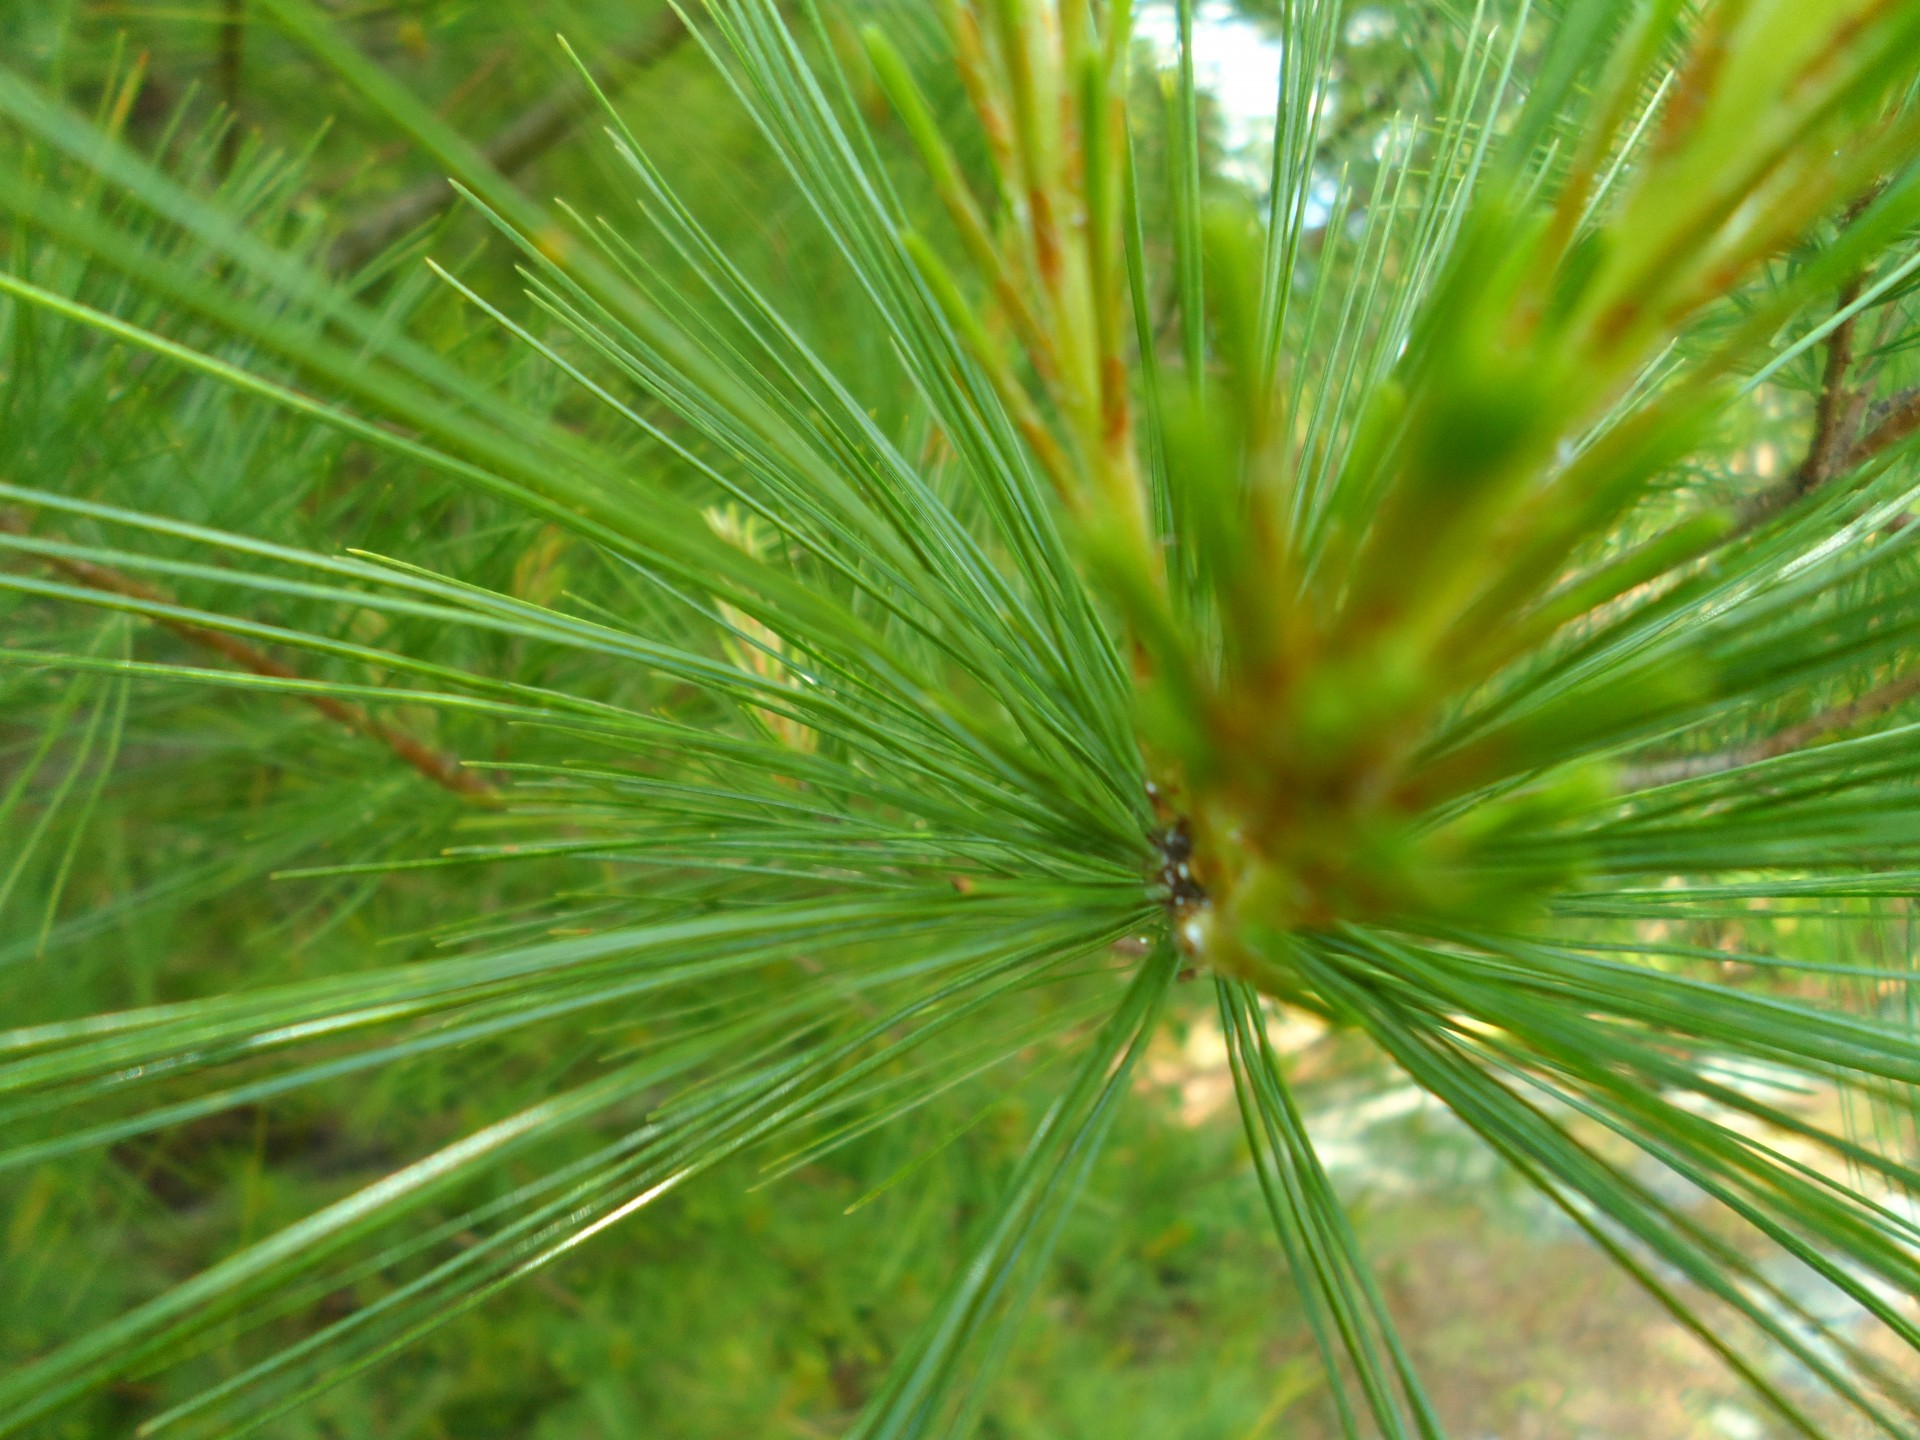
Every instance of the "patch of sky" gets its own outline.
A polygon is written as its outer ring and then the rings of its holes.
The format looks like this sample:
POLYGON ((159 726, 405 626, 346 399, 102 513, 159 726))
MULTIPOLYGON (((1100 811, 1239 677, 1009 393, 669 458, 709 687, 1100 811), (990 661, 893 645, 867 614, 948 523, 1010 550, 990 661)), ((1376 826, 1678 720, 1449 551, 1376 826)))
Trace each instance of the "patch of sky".
MULTIPOLYGON (((1196 0, 1193 27, 1195 83, 1212 101, 1219 118, 1224 173, 1264 199, 1270 182, 1274 123, 1285 46, 1276 25, 1246 13, 1230 0, 1196 0)), ((1174 0, 1142 0, 1135 13, 1135 34, 1149 49, 1157 66, 1172 68, 1178 63, 1178 15, 1174 0)), ((1346 24, 1347 43, 1362 46, 1385 39, 1392 33, 1393 21, 1387 13, 1369 5, 1353 13, 1346 24)), ((1306 228, 1318 230, 1327 223, 1338 197, 1337 180, 1331 175, 1317 175, 1306 200, 1306 228)), ((1379 143, 1383 160, 1411 141, 1410 125, 1404 135, 1389 128, 1379 143)))
MULTIPOLYGON (((1273 127, 1283 49, 1277 30, 1243 13, 1228 0, 1199 0, 1194 10, 1193 36, 1195 84, 1215 102, 1221 123, 1225 168, 1229 176, 1257 191, 1265 191, 1270 171, 1273 127)), ((1170 68, 1178 62, 1178 19, 1173 0, 1147 0, 1135 10, 1135 34, 1152 49, 1157 63, 1170 68)))

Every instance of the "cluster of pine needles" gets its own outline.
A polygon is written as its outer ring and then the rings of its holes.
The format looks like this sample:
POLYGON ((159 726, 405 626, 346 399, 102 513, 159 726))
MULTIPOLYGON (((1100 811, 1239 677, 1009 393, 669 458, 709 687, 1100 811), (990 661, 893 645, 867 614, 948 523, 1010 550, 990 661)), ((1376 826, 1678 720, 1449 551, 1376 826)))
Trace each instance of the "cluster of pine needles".
POLYGON ((258 1428, 740 1154, 798 1167, 998 1066, 1052 1057, 1056 1093, 971 1252, 848 1433, 861 1440, 968 1433, 1157 1026, 1209 986, 1259 1188, 1347 1435, 1440 1436, 1437 1415, 1310 1137, 1269 1023, 1291 1009, 1366 1038, 1805 1435, 1836 1405, 1890 1436, 1916 1434, 1920 1221, 1909 907, 1920 880, 1915 446, 1911 281, 1920 264, 1920 6, 1874 0, 1430 0, 1420 11, 1424 109, 1395 117, 1365 182, 1329 169, 1342 0, 1270 5, 1282 60, 1265 183, 1219 178, 1185 0, 1164 74, 1123 0, 711 0, 680 23, 777 162, 804 268, 739 254, 686 199, 597 69, 573 60, 619 211, 539 202, 307 0, 256 0, 255 11, 442 171, 492 236, 481 251, 407 241, 344 273, 329 224, 301 203, 304 162, 181 130, 133 144, 134 66, 84 116, 20 73, 0 70, 4 444, 0 457, 1 682, 34 720, 0 791, 9 1025, 0 1035, 0 1169, 21 1171, 402 1062, 555 1026, 598 1037, 495 1118, 0 1375, 0 1434, 26 1430, 122 1376, 153 1373, 366 1282, 379 1297, 262 1348, 141 1433, 221 1436, 258 1428), (228 896, 270 875, 368 899, 427 873, 487 911, 437 915, 433 956, 318 973, 215 972, 73 1008, 48 959, 114 939, 180 895, 228 896), (314 781, 245 834, 152 857, 151 879, 93 910, 67 905, 101 805, 140 805, 157 852, 185 830, 207 780, 118 797, 122 753, 209 686, 255 716, 248 751, 314 781), (89 414, 113 463, 63 472, 56 439, 89 414), (1811 1308, 1782 1265, 1843 1295, 1846 1319, 1811 1308), (222 502, 176 477, 212 469, 245 477, 222 502))

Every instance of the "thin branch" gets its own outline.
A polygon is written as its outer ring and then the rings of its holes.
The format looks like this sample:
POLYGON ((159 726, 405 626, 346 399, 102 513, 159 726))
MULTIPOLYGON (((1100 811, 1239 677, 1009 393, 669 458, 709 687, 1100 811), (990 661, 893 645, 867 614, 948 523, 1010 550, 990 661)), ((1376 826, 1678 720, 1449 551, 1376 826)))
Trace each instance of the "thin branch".
MULTIPOLYGON (((496 798, 499 791, 475 772, 463 767, 458 759, 433 748, 368 713, 363 707, 323 695, 309 694, 298 698, 340 725, 386 746, 393 754, 438 786, 472 799, 496 798)), ((157 623, 189 642, 220 654, 246 671, 278 679, 302 680, 300 673, 238 637, 177 619, 153 616, 157 623)), ((160 604, 176 603, 171 595, 105 566, 77 558, 47 555, 41 557, 51 568, 90 588, 160 604)), ((16 512, 0 511, 0 529, 23 535, 30 532, 24 517, 16 512)))
MULTIPOLYGON (((1851 449, 1865 403, 1864 397, 1851 389, 1849 383, 1854 357, 1857 316, 1850 316, 1835 328, 1827 343, 1827 362, 1816 408, 1814 432, 1807 455, 1792 481, 1798 495, 1805 495, 1822 486, 1840 470, 1851 449)), ((1858 300, 1864 283, 1858 275, 1841 287, 1835 309, 1843 314, 1858 300)))
MULTIPOLYGON (((1878 432, 1863 442, 1855 442, 1866 414, 1866 392, 1851 387, 1859 315, 1849 315, 1866 284, 1865 275, 1855 275, 1842 285, 1833 312, 1844 317, 1826 340, 1826 369, 1820 377, 1820 393, 1812 411, 1812 440, 1807 441, 1807 456, 1784 481, 1746 504, 1738 533, 1743 534, 1834 478, 1856 467, 1900 438, 1895 435, 1877 445, 1878 432)), ((1838 218, 1841 231, 1849 230, 1884 192, 1885 184, 1873 184, 1838 218)))
MULTIPOLYGON (((1920 386, 1908 390, 1868 413, 1858 395, 1843 401, 1851 418, 1836 419, 1843 405, 1835 371, 1831 350, 1827 384, 1816 420, 1816 436, 1803 469, 1809 482, 1802 489, 1800 471, 1749 514, 1749 527, 1835 475, 1857 469, 1920 430, 1920 386), (1863 417, 1872 422, 1868 433, 1842 450, 1844 437, 1857 431, 1863 417)), ((1629 788, 1640 789, 1723 772, 1794 751, 1876 716, 1920 694, 1920 672, 1893 680, 1754 744, 1735 749, 1630 768, 1623 777, 1629 788)), ((1901 515, 1889 528, 1899 528, 1908 518, 1901 515)))
POLYGON ((1920 429, 1920 386, 1904 391, 1871 415, 1873 426, 1847 453, 1844 469, 1855 468, 1903 441, 1920 429))
MULTIPOLYGON (((1856 436, 1866 408, 1865 396, 1852 390, 1849 383, 1854 357, 1857 316, 1848 316, 1829 334, 1821 389, 1816 401, 1813 432, 1804 460, 1778 485, 1751 500, 1745 508, 1740 531, 1752 529, 1781 510, 1824 486, 1831 478, 1851 467, 1856 436)), ((1835 313, 1843 313, 1859 299, 1864 281, 1856 276, 1840 289, 1835 313)))
POLYGON ((1747 503, 1735 535, 1744 534, 1838 476, 1855 470, 1920 431, 1920 385, 1903 391, 1890 400, 1870 407, 1864 395, 1847 390, 1839 378, 1845 374, 1845 365, 1836 366, 1836 355, 1851 361, 1853 321, 1849 320, 1831 337, 1826 381, 1816 409, 1815 434, 1806 458, 1784 482, 1747 503), (1864 435, 1858 434, 1864 424, 1869 427, 1864 435))
POLYGON ((1878 686, 1849 701, 1829 707, 1808 719, 1749 745, 1705 755, 1686 757, 1630 768, 1623 773, 1622 782, 1627 789, 1643 789, 1716 774, 1795 752, 1882 714, 1920 694, 1920 670, 1878 686))
MULTIPOLYGON (((399 193, 346 227, 335 242, 330 256, 336 270, 355 270, 453 202, 455 193, 445 177, 435 176, 399 193)), ((589 108, 590 99, 569 83, 536 104, 498 131, 481 150, 491 166, 504 175, 516 175, 569 135, 589 108)), ((643 34, 616 50, 608 60, 593 69, 594 82, 610 94, 622 87, 644 70, 668 58, 688 36, 677 11, 666 6, 643 34)))

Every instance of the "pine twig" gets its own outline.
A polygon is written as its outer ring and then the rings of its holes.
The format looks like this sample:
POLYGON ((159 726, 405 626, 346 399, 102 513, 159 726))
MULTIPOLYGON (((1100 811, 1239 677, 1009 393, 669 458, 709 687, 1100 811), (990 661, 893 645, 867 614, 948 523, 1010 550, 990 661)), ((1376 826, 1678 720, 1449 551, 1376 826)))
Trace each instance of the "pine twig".
POLYGON ((1749 503, 1737 533, 1742 535, 1837 476, 1854 471, 1920 431, 1920 386, 1915 386, 1870 409, 1861 395, 1851 395, 1844 400, 1847 419, 1831 421, 1832 429, 1822 429, 1824 414, 1840 412, 1842 401, 1827 402, 1830 391, 1823 391, 1821 404, 1816 413, 1816 436, 1807 458, 1784 483, 1749 503), (1852 439, 1863 423, 1871 424, 1864 435, 1852 439))
MULTIPOLYGON (((1821 487, 1844 467, 1865 406, 1864 396, 1854 391, 1849 384, 1854 357, 1857 316, 1849 316, 1836 327, 1829 339, 1822 389, 1816 405, 1815 425, 1807 456, 1791 481, 1797 495, 1805 495, 1821 487)), ((1835 308, 1843 313, 1859 299, 1863 281, 1857 275, 1840 289, 1835 308)))
MULTIPOLYGON (((1755 744, 1730 750, 1630 768, 1624 777, 1630 788, 1645 788, 1726 771, 1801 749, 1828 734, 1839 732, 1880 714, 1920 694, 1920 672, 1893 680, 1755 744)), ((1824 478, 1856 469, 1920 430, 1920 386, 1906 391, 1878 410, 1873 428, 1845 451, 1843 460, 1824 478)), ((1785 496, 1765 504, 1748 522, 1754 525, 1787 501, 1785 496)), ((1887 528, 1896 529, 1908 518, 1901 516, 1887 528)), ((1792 479, 1781 490, 1803 495, 1806 491, 1791 491, 1792 479)), ((1819 451, 1810 451, 1810 463, 1819 451)))
POLYGON ((1801 750, 1829 735, 1837 734, 1890 710, 1920 694, 1920 670, 1874 687, 1855 699, 1829 707, 1806 720, 1754 743, 1729 750, 1632 767, 1622 777, 1627 789, 1644 789, 1720 773, 1801 750))
MULTIPOLYGON (((1838 326, 1828 342, 1828 360, 1807 457, 1791 476, 1749 509, 1743 532, 1839 475, 1853 471, 1920 431, 1920 386, 1909 389, 1869 411, 1864 395, 1850 391, 1846 382, 1853 358, 1854 316, 1838 326), (1866 422, 1872 422, 1864 435, 1857 433, 1866 422)), ((1893 680, 1754 744, 1707 755, 1681 758, 1628 769, 1624 778, 1630 788, 1639 789, 1715 774, 1789 753, 1883 713, 1920 694, 1920 672, 1893 680)), ((1856 280, 1842 290, 1838 308, 1844 309, 1858 298, 1860 286, 1856 280)))
MULTIPOLYGON (((1858 315, 1844 319, 1829 336, 1821 391, 1816 402, 1813 432, 1806 456, 1784 482, 1749 505, 1741 531, 1749 530, 1786 506, 1818 490, 1838 475, 1853 471, 1920 430, 1920 386, 1905 392, 1870 412, 1865 394, 1850 385, 1858 315), (1871 428, 1862 436, 1860 428, 1871 420, 1871 428)), ((1644 788, 1716 774, 1790 753, 1886 712, 1920 693, 1920 672, 1886 683, 1753 744, 1702 756, 1686 757, 1629 769, 1623 778, 1630 789, 1644 788)), ((1844 312, 1858 300, 1864 281, 1857 276, 1840 288, 1835 311, 1844 312)))
MULTIPOLYGON (((1826 369, 1820 377, 1820 393, 1812 411, 1812 438, 1807 445, 1807 456, 1784 481, 1748 504, 1740 531, 1744 533, 1839 475, 1858 467, 1905 436, 1920 422, 1919 410, 1906 428, 1882 437, 1883 423, 1865 440, 1856 440, 1866 416, 1866 392, 1851 387, 1859 315, 1847 315, 1866 284, 1865 275, 1855 275, 1840 287, 1833 313, 1846 316, 1826 339, 1826 369)), ((1838 226, 1846 231, 1880 196, 1885 187, 1877 184, 1849 205, 1838 226)))
MULTIPOLYGON (((1854 466, 1855 441, 1866 407, 1865 395, 1855 392, 1849 383, 1854 357, 1857 316, 1849 316, 1836 326, 1826 341, 1826 360, 1821 389, 1816 400, 1813 433, 1805 456, 1785 480, 1747 503, 1740 532, 1751 530, 1789 505, 1823 487, 1832 477, 1854 466)), ((1835 311, 1843 312, 1859 298, 1863 280, 1857 276, 1840 288, 1835 311)))
POLYGON ((1844 468, 1855 468, 1903 441, 1920 429, 1920 386, 1903 392, 1872 415, 1873 427, 1848 451, 1844 468))
MULTIPOLYGON (((298 698, 343 727, 383 744, 397 757, 438 786, 471 799, 495 799, 499 792, 483 778, 457 760, 370 714, 365 708, 321 694, 306 694, 298 698)), ((215 652, 249 672, 277 679, 302 680, 301 673, 236 636, 174 618, 155 616, 156 622, 191 643, 215 652)), ((52 568, 86 587, 158 604, 175 604, 173 596, 108 567, 73 557, 50 555, 40 557, 52 568)), ((30 529, 18 512, 0 511, 0 529, 24 536, 30 529)))
MULTIPOLYGON (((332 246, 331 257, 335 270, 351 272, 452 203, 456 194, 446 177, 434 176, 398 194, 347 226, 332 246)), ((537 103, 502 128, 481 149, 488 163, 503 175, 514 176, 568 136, 586 110, 587 100, 570 84, 537 103)), ((666 6, 643 34, 616 50, 609 60, 593 69, 594 82, 609 93, 630 81, 640 72, 668 58, 688 36, 685 26, 674 9, 666 6)))

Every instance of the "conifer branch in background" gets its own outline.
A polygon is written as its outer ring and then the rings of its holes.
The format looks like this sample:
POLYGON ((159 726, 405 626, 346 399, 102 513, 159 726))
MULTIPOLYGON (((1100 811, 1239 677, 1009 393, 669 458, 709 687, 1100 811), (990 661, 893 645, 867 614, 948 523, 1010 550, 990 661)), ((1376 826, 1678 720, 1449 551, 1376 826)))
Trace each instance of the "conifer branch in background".
MULTIPOLYGON (((445 179, 437 176, 415 184, 342 226, 329 251, 332 266, 343 274, 355 271, 458 201, 455 190, 445 179)), ((519 114, 487 139, 482 152, 490 166, 504 176, 515 177, 569 137, 590 112, 590 105, 570 86, 563 86, 519 114)), ((615 93, 676 52, 686 40, 686 29, 677 11, 666 5, 655 15, 642 33, 621 45, 591 71, 595 83, 615 93)))
MULTIPOLYGON (((397 758, 440 787, 472 799, 495 799, 498 790, 477 773, 394 725, 371 715, 365 708, 318 692, 301 695, 304 702, 342 727, 386 746, 397 758)), ((186 641, 212 651, 253 674, 284 680, 301 680, 300 672, 237 637, 162 612, 150 616, 156 623, 186 641)), ((45 550, 38 557, 51 568, 87 587, 173 610, 178 608, 174 600, 161 590, 85 558, 45 550)), ((24 514, 0 507, 0 530, 23 536, 32 532, 24 514)))

